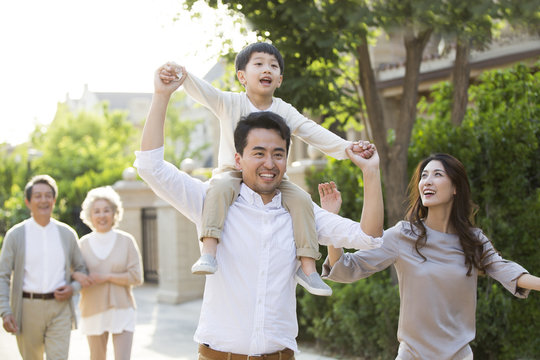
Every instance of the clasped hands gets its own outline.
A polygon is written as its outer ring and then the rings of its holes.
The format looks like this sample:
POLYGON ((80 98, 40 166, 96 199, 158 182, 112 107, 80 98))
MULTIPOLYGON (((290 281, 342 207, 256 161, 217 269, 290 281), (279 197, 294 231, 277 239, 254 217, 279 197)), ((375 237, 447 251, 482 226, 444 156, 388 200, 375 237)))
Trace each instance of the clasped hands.
POLYGON ((91 286, 95 284, 100 284, 108 281, 109 277, 107 274, 97 273, 92 273, 88 275, 85 274, 81 272, 75 272, 72 274, 72 278, 76 281, 80 283, 83 288, 85 288, 91 286))

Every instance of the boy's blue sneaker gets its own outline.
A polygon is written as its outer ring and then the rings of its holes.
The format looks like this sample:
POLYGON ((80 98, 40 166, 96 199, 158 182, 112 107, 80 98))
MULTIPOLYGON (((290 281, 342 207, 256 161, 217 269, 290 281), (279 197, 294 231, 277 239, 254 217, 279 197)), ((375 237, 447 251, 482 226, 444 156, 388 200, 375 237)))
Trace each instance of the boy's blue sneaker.
POLYGON ((217 270, 217 261, 215 257, 209 254, 202 254, 200 258, 192 266, 191 270, 193 274, 202 275, 207 275, 214 274, 217 270))
POLYGON ((321 278, 320 276, 316 271, 308 276, 304 273, 301 267, 299 267, 295 275, 295 280, 310 293, 315 295, 322 296, 328 296, 332 295, 332 290, 321 278))

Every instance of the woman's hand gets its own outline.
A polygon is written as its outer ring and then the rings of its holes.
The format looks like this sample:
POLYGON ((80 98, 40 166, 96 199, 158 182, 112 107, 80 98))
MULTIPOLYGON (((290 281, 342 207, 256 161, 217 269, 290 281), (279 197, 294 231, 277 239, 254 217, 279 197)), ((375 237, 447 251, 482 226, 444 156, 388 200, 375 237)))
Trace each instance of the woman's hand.
POLYGON ((540 278, 529 274, 524 274, 519 277, 517 281, 517 285, 518 287, 537 291, 540 291, 540 278))
MULTIPOLYGON (((341 195, 337 188, 336 184, 332 181, 329 183, 323 183, 319 184, 318 188, 321 202, 321 206, 323 209, 335 214, 338 213, 342 204, 342 200, 341 195)), ((343 254, 343 249, 334 247, 330 245, 327 249, 328 249, 329 265, 331 267, 340 259, 343 254)))
POLYGON ((338 214, 342 204, 342 200, 341 195, 337 188, 336 184, 332 181, 329 183, 322 183, 318 185, 318 189, 320 197, 321 205, 323 209, 335 214, 338 214))
POLYGON ((95 284, 101 284, 109 281, 110 274, 96 273, 92 273, 91 272, 90 277, 95 284))
POLYGON ((346 149, 346 153, 351 161, 357 166, 361 169, 364 174, 369 171, 379 171, 379 166, 380 160, 375 145, 365 141, 360 142, 354 143, 346 149))
POLYGON ((80 283, 83 288, 89 287, 89 286, 93 285, 93 280, 87 275, 81 272, 75 272, 72 274, 72 278, 76 281, 80 283))

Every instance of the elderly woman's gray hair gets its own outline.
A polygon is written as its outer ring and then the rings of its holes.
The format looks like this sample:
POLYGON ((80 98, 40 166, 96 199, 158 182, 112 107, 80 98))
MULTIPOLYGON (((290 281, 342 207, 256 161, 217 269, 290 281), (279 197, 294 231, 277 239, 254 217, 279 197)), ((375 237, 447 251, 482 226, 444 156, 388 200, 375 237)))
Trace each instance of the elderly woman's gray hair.
POLYGON ((93 205, 96 200, 105 200, 109 202, 113 210, 114 214, 114 218, 113 227, 116 227, 121 220, 123 215, 123 209, 121 200, 119 194, 110 186, 103 186, 90 190, 82 204, 82 207, 80 215, 81 220, 94 231, 94 228, 91 222, 91 210, 93 205))

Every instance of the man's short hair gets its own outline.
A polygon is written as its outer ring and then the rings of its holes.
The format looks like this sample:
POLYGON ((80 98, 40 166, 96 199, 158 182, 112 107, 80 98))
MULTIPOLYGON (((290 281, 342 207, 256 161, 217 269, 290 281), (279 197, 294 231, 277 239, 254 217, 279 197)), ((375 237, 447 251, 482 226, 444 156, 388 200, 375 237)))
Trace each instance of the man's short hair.
POLYGON ((269 54, 275 56, 278 62, 280 69, 280 74, 282 75, 284 71, 284 61, 282 56, 278 49, 273 45, 268 43, 262 42, 256 42, 248 45, 241 50, 237 55, 235 61, 236 73, 240 70, 245 70, 246 66, 250 59, 252 54, 257 52, 269 54))
POLYGON ((247 145, 247 138, 250 131, 257 128, 270 129, 276 130, 281 137, 286 141, 286 150, 288 155, 290 144, 290 129, 280 115, 269 111, 263 111, 259 112, 253 112, 246 116, 242 117, 238 123, 234 132, 234 139, 236 152, 243 155, 243 151, 247 145))
POLYGON ((52 190, 53 192, 53 197, 56 199, 58 192, 58 190, 57 185, 55 181, 51 176, 44 174, 40 175, 37 175, 31 178, 30 180, 26 185, 24 190, 26 199, 29 201, 31 200, 33 186, 36 184, 45 184, 49 186, 52 190))

